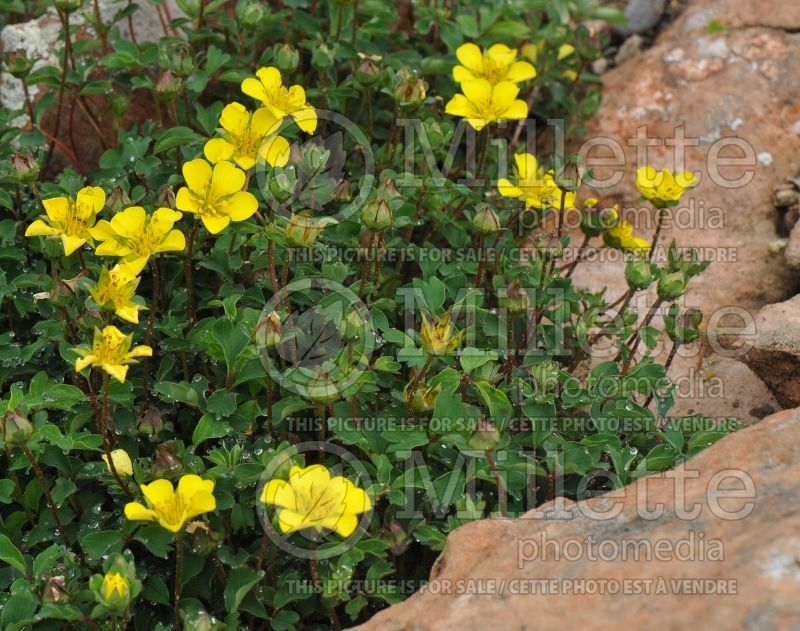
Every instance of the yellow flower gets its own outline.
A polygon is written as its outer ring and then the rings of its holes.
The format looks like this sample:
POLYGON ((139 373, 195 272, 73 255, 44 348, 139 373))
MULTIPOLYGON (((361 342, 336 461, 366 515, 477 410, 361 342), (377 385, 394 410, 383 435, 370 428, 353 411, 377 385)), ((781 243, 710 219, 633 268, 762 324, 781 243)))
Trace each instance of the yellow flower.
POLYGON ((304 89, 298 85, 294 85, 289 88, 283 86, 280 71, 274 67, 262 67, 256 73, 257 78, 247 78, 242 81, 241 88, 243 93, 260 101, 266 106, 279 121, 288 116, 292 116, 300 128, 307 133, 313 133, 317 125, 317 117, 315 109, 307 103, 304 89))
POLYGON ((112 571, 104 575, 101 589, 103 598, 105 602, 111 604, 118 603, 122 604, 128 602, 130 595, 130 583, 128 579, 120 573, 112 571))
POLYGON ((211 480, 205 480, 194 474, 181 476, 176 491, 170 481, 163 479, 156 480, 149 484, 139 485, 147 503, 147 507, 138 502, 131 502, 126 505, 124 510, 126 518, 132 521, 155 521, 162 527, 174 533, 180 532, 188 521, 201 514, 214 511, 216 507, 216 501, 213 492, 215 483, 211 480))
POLYGON ((185 248, 185 237, 181 231, 173 228, 175 222, 182 218, 182 214, 168 208, 160 208, 148 216, 143 207, 135 206, 113 215, 111 221, 101 220, 91 231, 91 236, 102 243, 96 247, 96 253, 100 256, 114 256, 123 258, 121 266, 128 274, 135 276, 140 273, 151 256, 159 252, 180 251, 185 248))
POLYGON ((120 382, 124 382, 130 363, 135 363, 135 358, 152 356, 152 349, 148 346, 141 345, 131 349, 132 335, 125 335, 114 326, 109 325, 102 330, 95 328, 92 349, 85 346, 72 349, 81 356, 75 362, 75 371, 80 372, 87 367, 91 366, 100 368, 120 382))
POLYGON ((114 311, 117 316, 126 321, 137 325, 139 321, 138 312, 146 308, 141 304, 134 302, 133 298, 140 279, 132 275, 128 269, 118 266, 109 270, 103 267, 98 281, 90 291, 91 297, 99 307, 109 310, 114 311))
POLYGON ((242 104, 234 102, 227 105, 222 111, 219 122, 224 132, 223 137, 210 139, 204 146, 204 155, 209 162, 214 163, 226 160, 233 160, 241 169, 248 170, 255 166, 258 159, 264 160, 272 166, 284 166, 289 160, 289 142, 276 134, 280 121, 268 108, 260 108, 251 114, 242 104))
POLYGON ((464 80, 460 85, 464 94, 456 94, 447 104, 445 112, 449 114, 466 118, 468 123, 478 131, 495 121, 522 119, 526 118, 528 113, 528 107, 525 102, 516 98, 519 92, 519 87, 513 83, 506 81, 493 85, 485 79, 464 80))
POLYGON ((517 83, 532 79, 536 76, 536 71, 533 65, 525 61, 517 61, 517 51, 503 44, 496 44, 483 51, 476 45, 472 43, 467 43, 456 49, 456 55, 461 65, 456 65, 453 70, 453 77, 456 82, 460 82, 483 78, 487 80, 492 84, 496 84, 502 81, 517 83))
POLYGON ((428 320, 423 312, 420 332, 423 349, 432 355, 439 356, 446 355, 454 351, 460 342, 464 332, 456 332, 449 313, 444 313, 436 322, 428 320))
POLYGON ((250 193, 242 190, 246 181, 245 173, 229 161, 221 161, 214 165, 213 170, 209 163, 201 159, 195 159, 184 164, 182 171, 188 186, 180 188, 176 197, 176 207, 182 211, 198 214, 207 230, 212 234, 217 234, 226 228, 231 221, 244 221, 256 212, 258 205, 256 198, 250 193))
MULTIPOLYGON (((535 208, 539 209, 552 207, 560 208, 562 191, 555 182, 552 171, 545 172, 538 164, 536 157, 527 153, 514 155, 516 170, 516 183, 512 184, 507 178, 501 178, 498 182, 498 190, 502 196, 521 199, 524 203, 526 208, 535 208)), ((565 196, 564 204, 565 210, 574 206, 576 194, 568 191, 565 196)))
POLYGON ((650 242, 633 234, 634 226, 620 217, 619 216, 618 207, 616 205, 608 210, 604 221, 613 226, 603 233, 603 240, 606 246, 631 252, 637 256, 646 256, 650 248, 650 242))
MULTIPOLYGON (((545 41, 543 39, 537 44, 530 43, 523 46, 521 50, 521 55, 535 64, 538 63, 538 58, 545 45, 545 41)), ((562 61, 575 53, 575 46, 565 43, 558 47, 557 60, 562 61)), ((576 71, 572 69, 566 69, 560 74, 569 81, 575 81, 578 76, 576 71)))
MULTIPOLYGON (((133 468, 131 458, 124 449, 116 449, 111 452, 111 459, 117 472, 121 477, 125 477, 133 475, 133 468)), ((101 457, 110 472, 111 472, 111 468, 107 455, 103 454, 101 457)))
POLYGON ((75 199, 68 197, 60 197, 48 199, 42 202, 46 212, 44 219, 38 219, 29 226, 25 233, 25 237, 40 236, 60 236, 63 244, 65 254, 69 255, 90 240, 91 236, 89 231, 95 223, 97 213, 101 211, 105 203, 105 192, 99 187, 85 187, 79 191, 75 199))
POLYGON ((695 181, 695 176, 690 172, 671 172, 664 168, 660 173, 651 166, 638 168, 636 184, 638 189, 644 198, 648 199, 656 208, 662 209, 677 204, 685 191, 692 187, 695 181))
POLYGON ((341 476, 331 477, 329 471, 323 465, 313 465, 303 468, 294 465, 290 471, 289 480, 270 480, 265 486, 261 495, 261 502, 279 507, 278 519, 281 532, 288 533, 312 527, 319 532, 331 529, 344 538, 351 535, 358 526, 358 515, 371 510, 371 501, 364 490, 355 486, 349 479, 341 476))

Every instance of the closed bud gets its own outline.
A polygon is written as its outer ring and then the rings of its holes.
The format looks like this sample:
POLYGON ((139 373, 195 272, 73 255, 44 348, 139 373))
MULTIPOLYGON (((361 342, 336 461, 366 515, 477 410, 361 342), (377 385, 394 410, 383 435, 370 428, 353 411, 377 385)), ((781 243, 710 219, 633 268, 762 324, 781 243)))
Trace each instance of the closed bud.
POLYGON ((625 272, 625 278, 630 289, 635 290, 643 290, 651 285, 653 278, 650 265, 647 261, 641 260, 633 260, 627 262, 625 272))
POLYGON ((340 389, 338 385, 329 373, 321 370, 307 383, 305 388, 307 397, 315 403, 322 405, 328 405, 340 399, 341 395, 340 389))
POLYGON ((472 219, 472 225, 477 233, 484 235, 494 234, 500 230, 500 222, 499 217, 492 207, 487 204, 481 204, 472 219))
POLYGON ((393 180, 387 177, 381 182, 377 189, 376 196, 390 204, 394 199, 402 198, 402 195, 395 185, 393 180))
POLYGON ((381 72, 380 63, 382 57, 378 55, 367 55, 363 53, 358 53, 359 59, 360 60, 355 70, 354 75, 357 81, 364 86, 373 85, 380 77, 381 72))
POLYGON ((674 272, 672 273, 662 273, 658 281, 657 294, 659 298, 664 301, 670 301, 675 300, 681 296, 685 292, 687 284, 687 279, 683 272, 674 272))
MULTIPOLYGON (((239 19, 244 25, 252 28, 258 26, 264 17, 265 14, 263 6, 257 2, 250 2, 248 3, 239 5, 238 12, 239 19)), ((280 70, 285 70, 277 64, 280 70)))
POLYGON ((343 338, 350 341, 357 340, 365 334, 365 323, 358 311, 352 310, 340 323, 339 329, 343 338))
POLYGON ((166 101, 171 101, 181 92, 183 84, 182 80, 174 75, 172 71, 168 70, 161 74, 161 76, 156 84, 155 91, 159 98, 166 101))
POLYGON ((164 424, 159 410, 152 406, 148 405, 141 412, 137 420, 137 428, 139 432, 147 436, 156 436, 163 428, 164 424))
POLYGON ((55 0, 54 3, 55 7, 60 11, 66 14, 70 14, 81 9, 83 5, 83 0, 55 0))
POLYGON ((492 451, 497 447, 500 441, 500 434, 493 422, 483 417, 478 419, 475 430, 471 434, 466 443, 472 448, 481 451, 492 451))
POLYGON ((271 348, 279 345, 282 341, 282 330, 281 319, 278 313, 273 310, 262 320, 259 323, 256 330, 256 343, 261 346, 265 346, 271 348))
POLYGON ((156 207, 159 208, 165 207, 171 209, 175 209, 175 202, 176 198, 174 190, 172 186, 164 185, 159 190, 156 201, 156 207))
POLYGON ((324 170, 330 156, 330 150, 316 144, 308 144, 303 147, 302 154, 301 169, 308 174, 315 174, 324 170))
POLYGON ((395 78, 393 90, 393 96, 395 100, 400 107, 412 108, 421 104, 426 99, 426 85, 424 81, 416 76, 406 68, 402 68, 397 74, 395 78))
POLYGON ((41 598, 44 604, 64 603, 68 601, 70 596, 66 588, 66 581, 65 576, 61 575, 51 576, 47 579, 41 598))
POLYGON ((352 201, 352 196, 349 183, 346 179, 340 179, 337 183, 333 191, 333 200, 345 203, 352 201))
POLYGON ((33 60, 28 57, 26 51, 22 49, 8 52, 4 56, 4 62, 7 72, 17 79, 25 79, 33 68, 33 60))
POLYGON ((3 417, 3 438, 6 445, 13 446, 18 446, 25 445, 32 436, 34 429, 30 421, 23 415, 15 411, 8 411, 3 417))
MULTIPOLYGON (((125 190, 120 185, 115 185, 112 189, 107 199, 107 207, 115 213, 119 212, 131 205, 131 199, 125 190)), ((162 206, 165 204, 158 204, 162 206)))
POLYGON ((182 473, 183 469, 183 464, 176 454, 174 443, 167 443, 158 447, 153 458, 152 474, 156 478, 161 478, 174 479, 182 473))
POLYGON ((568 160, 562 167, 554 179, 558 187, 569 192, 577 192, 581 184, 581 177, 579 168, 577 164, 574 160, 568 160))
POLYGON ((14 172, 19 182, 25 184, 29 184, 35 182, 38 178, 40 170, 39 164, 34 158, 30 151, 24 150, 14 154, 11 159, 14 172))
POLYGON ((221 534, 217 531, 209 527, 209 525, 201 521, 194 521, 187 524, 186 531, 191 537, 191 549, 193 554, 200 556, 207 557, 216 551, 219 546, 221 539, 221 534))
POLYGON ((431 411, 435 404, 436 399, 441 390, 440 386, 433 388, 428 386, 424 383, 417 384, 415 388, 412 380, 404 389, 403 396, 405 401, 408 405, 409 410, 414 414, 422 414, 431 411))
POLYGON ((282 169, 273 174, 269 179, 269 190, 274 199, 280 203, 286 202, 294 195, 297 181, 296 174, 294 168, 282 169))
POLYGON ((282 73, 290 73, 297 69, 299 62, 299 54, 298 50, 289 44, 283 44, 274 46, 275 65, 282 73))
POLYGON ((104 574, 94 574, 89 581, 89 586, 99 604, 109 611, 118 614, 125 612, 141 591, 141 582, 136 577, 136 568, 130 553, 126 552, 125 554, 117 554, 107 559, 103 566, 104 574))
POLYGON ((518 281, 514 281, 506 287, 506 297, 500 298, 500 303, 510 314, 514 315, 523 313, 527 311, 530 305, 530 298, 526 289, 522 287, 518 281))
POLYGON ((360 216, 361 223, 372 231, 380 232, 390 227, 393 222, 393 214, 387 202, 381 199, 372 199, 365 207, 360 216))
POLYGON ((290 246, 298 248, 311 247, 316 241, 319 236, 326 226, 336 222, 332 218, 324 217, 320 219, 315 219, 306 213, 292 214, 292 215, 284 231, 284 234, 290 246))
POLYGON ((332 66, 335 60, 336 53, 336 49, 330 47, 325 43, 323 42, 313 48, 312 53, 311 62, 313 67, 318 70, 324 70, 332 66))
POLYGON ((547 359, 531 367, 531 374, 534 384, 536 398, 541 397, 553 391, 558 383, 558 378, 560 370, 559 364, 553 360, 547 359))

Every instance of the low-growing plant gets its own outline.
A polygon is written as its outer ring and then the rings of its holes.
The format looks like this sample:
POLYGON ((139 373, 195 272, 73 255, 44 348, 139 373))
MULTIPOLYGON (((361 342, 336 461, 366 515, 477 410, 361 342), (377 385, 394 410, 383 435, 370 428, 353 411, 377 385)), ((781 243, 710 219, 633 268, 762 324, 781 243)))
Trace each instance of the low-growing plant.
MULTIPOLYGON (((702 336, 702 314, 678 303, 705 264, 660 239, 662 222, 694 180, 692 174, 639 168, 636 185, 658 220, 652 233, 638 236, 620 209, 585 198, 581 162, 546 147, 560 145, 549 134, 529 144, 532 125, 557 117, 573 138, 600 105, 591 66, 607 42, 600 20, 618 20, 618 13, 587 1, 411 2, 284 0, 272 9, 258 2, 179 1, 183 16, 172 18, 157 4, 165 34, 157 43, 120 36, 137 5, 125 4, 110 24, 78 0, 56 0, 63 38, 56 67, 11 51, 3 61, 27 96, 22 111, 3 110, 0 248, 4 329, 0 336, 0 408, 5 470, 0 487, 0 628, 279 629, 346 626, 406 597, 424 581, 450 530, 474 520, 521 514, 561 494, 576 499, 612 489, 689 457, 730 430, 704 418, 670 418, 674 390, 666 374, 677 350, 702 336), (581 287, 572 280, 590 247, 624 253, 624 290, 617 295, 581 287), (98 38, 75 37, 77 15, 93 26, 98 38), (664 364, 655 360, 663 332, 671 349, 664 364), (654 296, 644 313, 633 306, 646 293, 654 296), (75 138, 76 116, 91 131, 75 138)), ((20 1, 9 14, 33 18, 44 6, 20 1)))

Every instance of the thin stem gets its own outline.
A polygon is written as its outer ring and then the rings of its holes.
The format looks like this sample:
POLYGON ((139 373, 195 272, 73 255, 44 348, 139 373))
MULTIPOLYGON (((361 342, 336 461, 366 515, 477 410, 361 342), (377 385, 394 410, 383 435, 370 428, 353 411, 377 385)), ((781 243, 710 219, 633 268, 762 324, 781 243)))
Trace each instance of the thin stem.
MULTIPOLYGON (((315 539, 311 543, 310 570, 315 591, 321 594, 323 593, 322 583, 318 572, 317 555, 317 543, 315 539)), ((341 631, 342 627, 338 618, 335 608, 327 606, 323 603, 328 613, 332 628, 336 631, 341 631)))
POLYGON ((174 587, 174 621, 176 631, 181 628, 180 611, 181 607, 182 585, 183 555, 183 532, 177 533, 176 546, 175 584, 174 587))
MULTIPOLYGON (((153 275, 153 281, 151 305, 144 341, 144 346, 151 346, 152 332, 157 311, 159 307, 159 300, 161 288, 159 267, 158 262, 155 258, 151 260, 151 268, 153 275)), ((142 364, 143 372, 143 390, 145 398, 145 407, 147 407, 150 398, 148 384, 149 386, 149 357, 145 357, 142 364)))
POLYGON ((111 447, 108 438, 108 426, 110 405, 109 386, 109 379, 108 374, 103 372, 103 407, 101 428, 104 448, 109 468, 113 476, 129 501, 133 501, 133 497, 117 471, 111 452, 111 447))
POLYGON ((498 492, 498 508, 502 516, 507 516, 507 493, 492 453, 492 449, 487 449, 485 453, 490 469, 495 480, 498 492))
POLYGON ((19 497, 19 501, 22 506, 28 520, 31 525, 35 525, 35 521, 29 507, 18 477, 16 471, 12 470, 12 455, 8 445, 3 445, 7 460, 7 469, 15 485, 19 497))
POLYGON ((652 261, 662 228, 663 224, 663 220, 666 214, 666 209, 659 209, 657 219, 657 223, 648 254, 647 260, 648 262, 652 261))
POLYGON ((193 257, 194 241, 198 226, 197 222, 195 221, 189 236, 184 264, 184 272, 187 288, 187 313, 189 320, 192 324, 196 324, 196 316, 193 303, 192 261, 193 257))
POLYGON ((335 41, 337 44, 340 40, 343 20, 344 14, 344 4, 340 2, 338 5, 337 28, 336 30, 335 41))
POLYGON ((591 240, 591 236, 585 235, 583 240, 579 248, 575 261, 570 264, 566 269, 565 278, 571 278, 575 270, 583 258, 585 250, 591 240))
MULTIPOLYGON (((626 345, 629 351, 621 370, 621 374, 625 374, 632 360, 640 338, 641 331, 649 325, 663 301, 657 299, 648 312, 644 320, 632 335, 626 343, 626 345)), ((618 361, 622 356, 622 350, 621 348, 614 361, 618 361)))
MULTIPOLYGON (((26 445, 22 445, 21 448, 29 461, 39 481, 53 520, 60 538, 68 550, 71 549, 71 545, 67 537, 62 523, 57 513, 57 508, 53 500, 45 477, 38 463, 30 450, 26 445)), ((83 559, 83 553, 79 552, 81 559, 83 559)))
MULTIPOLYGON (((354 46, 356 44, 356 40, 358 25, 358 18, 359 0, 355 0, 353 7, 353 18, 352 31, 351 42, 354 46)), ((371 137, 371 133, 369 133, 367 137, 371 137)))
POLYGON ((420 371, 416 376, 411 386, 407 400, 409 408, 411 406, 415 395, 420 383, 427 373, 433 361, 433 356, 429 355, 426 359, 425 363, 420 371))
MULTIPOLYGON (((666 376, 676 355, 678 349, 678 345, 674 341, 671 349, 667 359, 664 365, 665 371, 664 376, 666 376)), ((643 406, 646 409, 654 397, 654 392, 651 391, 643 406)))

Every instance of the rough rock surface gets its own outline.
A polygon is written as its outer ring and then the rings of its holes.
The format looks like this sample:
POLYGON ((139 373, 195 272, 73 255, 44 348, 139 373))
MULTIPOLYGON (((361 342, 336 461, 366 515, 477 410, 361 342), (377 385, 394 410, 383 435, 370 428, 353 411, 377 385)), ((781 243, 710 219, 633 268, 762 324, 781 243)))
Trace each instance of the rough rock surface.
POLYGON ((538 511, 554 513, 547 517, 530 513, 517 520, 484 520, 459 528, 450 535, 445 550, 433 568, 428 590, 380 613, 358 630, 427 631, 458 629, 554 629, 564 627, 594 629, 687 629, 712 621, 718 629, 796 630, 800 615, 800 487, 795 483, 800 471, 800 410, 787 410, 725 438, 674 471, 645 478, 618 491, 556 510, 552 502, 538 511), (594 590, 584 594, 511 594, 547 582, 553 589, 594 590), (620 512, 606 521, 591 514, 615 510, 620 512), (645 518, 641 508, 655 510, 661 505, 660 516, 645 518), (600 584, 607 591, 619 586, 619 594, 601 593, 600 584), (681 510, 700 512, 688 520, 681 510))
POLYGON ((766 306, 756 316, 756 333, 753 343, 753 347, 747 355, 747 362, 756 374, 760 376, 774 393, 778 402, 785 407, 800 406, 800 294, 787 301, 766 306))
MULTIPOLYGON (((777 236, 778 213, 771 202, 773 189, 800 170, 800 99, 800 8, 796 0, 693 0, 677 20, 660 34, 652 48, 603 75, 604 104, 591 123, 586 139, 609 138, 619 143, 625 163, 621 182, 595 190, 602 204, 619 203, 638 235, 649 238, 655 226, 653 212, 640 202, 634 185, 637 162, 636 136, 639 129, 661 145, 647 147, 646 162, 657 167, 682 168, 674 162, 675 147, 664 144, 663 139, 675 138, 678 127, 685 126, 685 138, 697 144, 687 146, 685 168, 695 171, 702 180, 684 199, 671 224, 665 227, 660 256, 664 260, 664 246, 674 237, 680 247, 696 247, 712 266, 691 283, 685 305, 703 308, 711 334, 719 325, 730 326, 738 311, 750 323, 763 305, 783 301, 796 293, 798 279, 781 254, 769 251, 777 236), (742 151, 732 145, 720 150, 720 140, 741 138, 752 160, 753 179, 743 187, 731 188, 712 181, 709 168, 718 149, 720 157, 742 157, 742 151), (720 33, 708 33, 709 22, 717 21, 726 29, 720 33)), ((768 390, 738 358, 717 358, 717 349, 705 347, 706 359, 677 360, 669 374, 678 376, 707 360, 717 364, 720 377, 729 374, 723 398, 689 397, 677 406, 717 417, 720 409, 733 410, 746 422, 757 419, 749 410, 780 409, 768 390)), ((601 259, 581 264, 574 275, 577 284, 597 288, 622 279, 622 261, 601 259)), ((606 179, 618 166, 591 165, 597 179, 606 179)), ((720 165, 719 173, 729 180, 742 176, 742 169, 720 165)), ((611 150, 595 148, 588 156, 611 158, 611 150)), ((621 282, 608 291, 613 299, 625 289, 621 282)))
POLYGON ((624 32, 640 34, 654 28, 660 21, 664 13, 666 0, 630 0, 623 11, 628 19, 628 25, 624 32))
POLYGON ((794 226, 791 231, 784 254, 787 262, 790 266, 796 269, 800 268, 800 220, 794 226))

